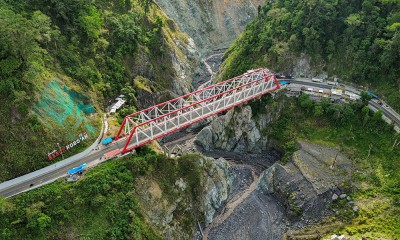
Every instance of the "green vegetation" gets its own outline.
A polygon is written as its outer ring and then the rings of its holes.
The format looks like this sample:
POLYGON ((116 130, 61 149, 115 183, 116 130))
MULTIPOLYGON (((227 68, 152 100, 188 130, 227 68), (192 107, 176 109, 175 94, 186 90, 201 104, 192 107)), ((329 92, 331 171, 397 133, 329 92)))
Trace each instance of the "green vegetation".
POLYGON ((138 89, 146 91, 150 93, 152 92, 150 88, 149 89, 148 84, 149 80, 143 77, 139 76, 134 79, 134 84, 138 89))
POLYGON ((147 209, 157 209, 165 203, 176 204, 171 224, 176 227, 173 234, 186 234, 190 236, 193 232, 195 221, 202 220, 200 209, 202 205, 200 201, 202 192, 200 187, 202 167, 199 162, 199 155, 189 155, 176 159, 169 159, 162 155, 157 155, 145 147, 138 155, 123 158, 108 162, 96 168, 85 173, 82 179, 75 183, 65 183, 63 179, 56 182, 6 200, 0 198, 0 239, 65 239, 66 237, 76 239, 164 239, 164 228, 149 221, 147 209), (151 189, 138 189, 143 187, 142 178, 157 183, 161 190, 162 198, 158 204, 149 205, 148 199, 152 199, 151 189), (180 178, 187 184, 185 189, 179 189, 174 183, 180 178), (179 228, 184 231, 179 233, 179 228), (174 202, 179 198, 180 202, 174 202))
MULTIPOLYGON (((0 106, 0 182, 48 165, 47 154, 58 143, 63 145, 76 138, 83 129, 89 132, 92 141, 96 138, 100 129, 100 116, 86 116, 84 106, 94 106, 99 112, 121 93, 125 94, 130 105, 120 111, 122 116, 136 110, 138 103, 135 93, 143 89, 147 91, 162 91, 170 88, 176 74, 171 62, 170 52, 182 55, 181 50, 175 46, 175 41, 185 42, 187 37, 181 33, 173 22, 165 16, 157 6, 148 0, 117 0, 113 1, 97 0, 90 1, 72 0, 59 1, 47 0, 0 0, 0 98, 2 102, 0 106), (83 97, 75 101, 70 101, 73 94, 83 97), (132 80, 135 79, 148 79, 147 82, 132 80)), ((82 145, 73 150, 79 151, 86 147, 82 145)))
POLYGON ((317 74, 326 71, 331 76, 337 76, 344 81, 357 83, 359 85, 367 86, 386 98, 395 109, 400 110, 400 2, 392 0, 363 0, 359 1, 345 0, 310 0, 300 1, 278 0, 276 1, 267 1, 256 20, 252 22, 226 53, 222 67, 222 79, 227 79, 241 74, 252 68, 266 67, 278 72, 283 71, 292 72, 299 59, 308 60, 311 67, 317 74))
POLYGON ((278 144, 286 150, 285 161, 290 157, 297 147, 295 143, 297 139, 304 139, 310 141, 338 146, 340 150, 353 160, 352 181, 348 187, 352 194, 351 196, 360 210, 355 214, 350 205, 343 205, 345 201, 334 207, 339 210, 340 215, 328 221, 328 225, 334 222, 344 222, 344 225, 334 224, 340 229, 332 229, 333 232, 342 233, 358 237, 367 237, 387 239, 395 239, 400 237, 400 174, 398 170, 400 166, 400 146, 395 144, 400 140, 400 135, 395 133, 392 127, 381 120, 382 113, 378 111, 374 113, 362 102, 332 104, 330 101, 324 100, 318 103, 310 100, 309 96, 304 94, 296 100, 280 96, 276 102, 285 102, 285 107, 281 110, 279 119, 271 123, 269 135, 277 140, 278 144))

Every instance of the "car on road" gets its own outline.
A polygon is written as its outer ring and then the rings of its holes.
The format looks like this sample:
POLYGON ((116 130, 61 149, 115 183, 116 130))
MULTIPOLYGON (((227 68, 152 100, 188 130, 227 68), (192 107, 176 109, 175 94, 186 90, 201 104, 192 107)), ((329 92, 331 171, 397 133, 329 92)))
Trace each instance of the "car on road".
POLYGON ((110 145, 108 144, 112 143, 113 139, 110 137, 107 138, 103 140, 102 139, 102 143, 101 141, 102 145, 107 146, 105 145, 110 145))
POLYGON ((381 106, 386 109, 389 109, 390 107, 388 105, 384 104, 381 106))
POLYGON ((286 85, 291 84, 285 81, 280 81, 279 83, 282 85, 286 85))
POLYGON ((321 82, 322 84, 323 80, 322 78, 314 78, 314 76, 311 80, 314 82, 321 82))

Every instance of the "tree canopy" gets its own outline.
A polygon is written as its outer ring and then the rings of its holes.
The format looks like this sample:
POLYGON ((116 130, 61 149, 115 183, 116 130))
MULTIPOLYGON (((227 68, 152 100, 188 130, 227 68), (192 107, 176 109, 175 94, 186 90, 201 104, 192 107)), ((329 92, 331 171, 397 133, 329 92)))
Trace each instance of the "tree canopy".
POLYGON ((361 85, 370 85, 379 89, 392 103, 400 108, 400 96, 396 90, 400 90, 400 2, 393 0, 362 0, 358 1, 346 0, 310 0, 300 1, 279 0, 275 1, 267 1, 256 20, 249 24, 246 30, 226 53, 222 66, 223 80, 241 74, 251 68, 267 67, 275 71, 295 72, 295 66, 306 59, 317 74, 326 71, 331 76, 339 76, 340 79, 357 83, 361 85))

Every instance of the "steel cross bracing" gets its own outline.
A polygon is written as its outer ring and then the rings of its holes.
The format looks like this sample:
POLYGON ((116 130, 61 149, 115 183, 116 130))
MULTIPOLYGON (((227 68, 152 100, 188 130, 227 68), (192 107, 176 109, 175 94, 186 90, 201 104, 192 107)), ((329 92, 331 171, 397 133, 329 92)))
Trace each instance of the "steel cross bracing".
POLYGON ((267 69, 257 69, 235 78, 213 85, 146 109, 126 116, 122 124, 116 137, 116 141, 122 137, 127 137, 126 142, 122 150, 122 154, 144 145, 152 141, 163 137, 178 130, 217 114, 260 96, 279 89, 280 87, 276 79, 274 74, 267 69))

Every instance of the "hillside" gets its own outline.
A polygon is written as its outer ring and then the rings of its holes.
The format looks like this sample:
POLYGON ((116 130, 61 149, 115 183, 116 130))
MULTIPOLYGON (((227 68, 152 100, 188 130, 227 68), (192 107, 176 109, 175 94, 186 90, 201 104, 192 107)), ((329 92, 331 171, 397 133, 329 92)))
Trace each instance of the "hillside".
POLYGON ((267 1, 256 20, 249 24, 246 29, 225 54, 220 76, 224 79, 238 75, 252 68, 267 67, 277 72, 285 72, 297 77, 311 77, 325 75, 338 77, 341 81, 352 82, 379 93, 396 109, 400 110, 400 2, 393 0, 374 0, 352 1, 348 0, 332 1, 313 0, 295 1, 275 0, 277 1, 267 1))
POLYGON ((115 97, 123 93, 128 99, 128 106, 120 111, 120 117, 138 108, 187 92, 191 87, 191 76, 198 63, 198 55, 192 40, 180 31, 173 21, 166 16, 157 6, 148 1, 137 0, 133 1, 89 1, 71 0, 59 2, 30 0, 26 1, 0 0, 0 98, 2 102, 0 109, 0 182, 51 164, 46 155, 59 145, 64 146, 76 139, 79 134, 86 131, 90 139, 67 153, 64 158, 83 149, 96 139, 100 131, 102 113, 115 97))
POLYGON ((185 156, 178 159, 169 159, 164 156, 155 154, 147 149, 136 155, 108 162, 85 174, 84 178, 76 183, 65 183, 64 179, 43 187, 7 200, 0 198, 0 239, 12 239, 165 239, 162 235, 168 235, 175 239, 188 239, 193 233, 193 223, 202 219, 201 209, 203 205, 201 201, 203 194, 199 183, 205 183, 208 176, 201 173, 211 166, 203 164, 198 155, 185 156))

